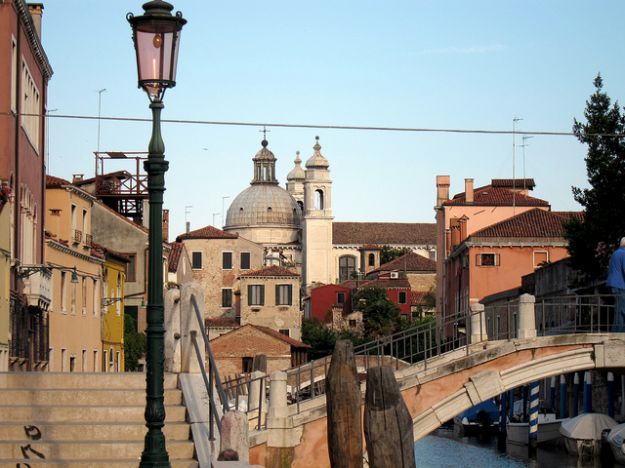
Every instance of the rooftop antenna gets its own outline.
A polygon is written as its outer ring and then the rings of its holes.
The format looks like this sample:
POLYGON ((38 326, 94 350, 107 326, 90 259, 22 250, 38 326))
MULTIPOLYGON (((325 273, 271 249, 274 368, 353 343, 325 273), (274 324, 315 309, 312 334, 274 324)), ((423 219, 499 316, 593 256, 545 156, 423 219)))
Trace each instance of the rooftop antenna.
POLYGON ((101 107, 102 93, 107 91, 106 88, 101 88, 103 89, 98 90, 98 117, 97 138, 97 151, 99 154, 100 148, 100 139, 101 117, 101 107))
POLYGON ((215 217, 217 216, 221 216, 221 213, 217 212, 213 212, 212 214, 213 220, 212 226, 215 227, 215 217))
POLYGON ((523 160, 523 190, 527 189, 526 188, 526 181, 525 162, 525 155, 526 157, 525 149, 528 145, 528 143, 526 143, 527 140, 533 138, 533 136, 523 136, 522 139, 523 143, 519 146, 523 148, 523 154, 522 152, 523 160))
POLYGON ((190 214, 191 210, 193 207, 192 205, 187 205, 183 208, 185 208, 185 233, 189 233, 190 231, 190 223, 187 219, 187 215, 190 214))
POLYGON ((512 181, 513 203, 513 216, 515 215, 516 207, 516 190, 515 167, 515 159, 516 137, 516 123, 524 119, 515 117, 512 119, 513 125, 512 134, 513 138, 512 153, 512 181))

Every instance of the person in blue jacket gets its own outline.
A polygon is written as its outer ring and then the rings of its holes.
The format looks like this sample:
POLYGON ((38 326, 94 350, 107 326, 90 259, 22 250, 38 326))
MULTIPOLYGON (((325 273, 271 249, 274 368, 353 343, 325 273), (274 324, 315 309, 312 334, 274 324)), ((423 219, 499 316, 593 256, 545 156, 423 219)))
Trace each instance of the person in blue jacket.
POLYGON ((611 287, 612 291, 615 296, 615 306, 614 323, 612 329, 613 332, 625 332, 625 236, 620 240, 620 246, 611 256, 608 269, 607 286, 611 287))

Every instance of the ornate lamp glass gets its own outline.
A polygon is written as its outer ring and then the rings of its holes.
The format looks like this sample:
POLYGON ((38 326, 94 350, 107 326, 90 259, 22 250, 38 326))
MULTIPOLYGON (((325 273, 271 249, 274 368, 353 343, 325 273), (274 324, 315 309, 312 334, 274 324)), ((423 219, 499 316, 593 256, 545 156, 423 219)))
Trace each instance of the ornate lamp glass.
POLYGON ((161 0, 154 0, 143 4, 144 14, 136 17, 129 12, 127 18, 133 29, 133 41, 135 46, 138 72, 138 85, 146 91, 151 101, 161 101, 165 90, 175 86, 177 61, 181 29, 187 21, 182 16, 181 11, 172 16, 173 5, 161 0))

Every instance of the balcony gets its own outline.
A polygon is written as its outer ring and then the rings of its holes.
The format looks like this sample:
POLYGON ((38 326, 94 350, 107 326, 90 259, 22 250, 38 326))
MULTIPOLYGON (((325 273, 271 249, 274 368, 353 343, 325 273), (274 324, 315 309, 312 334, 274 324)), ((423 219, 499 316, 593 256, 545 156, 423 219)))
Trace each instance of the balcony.
POLYGON ((83 234, 82 231, 74 229, 72 233, 72 240, 74 244, 79 244, 82 242, 82 238, 83 234))
POLYGON ((39 269, 23 280, 24 286, 24 294, 27 300, 27 305, 36 307, 45 310, 48 308, 51 302, 51 285, 52 271, 46 267, 39 269))
POLYGON ((90 234, 85 234, 85 243, 87 247, 90 247, 93 240, 93 236, 90 234))

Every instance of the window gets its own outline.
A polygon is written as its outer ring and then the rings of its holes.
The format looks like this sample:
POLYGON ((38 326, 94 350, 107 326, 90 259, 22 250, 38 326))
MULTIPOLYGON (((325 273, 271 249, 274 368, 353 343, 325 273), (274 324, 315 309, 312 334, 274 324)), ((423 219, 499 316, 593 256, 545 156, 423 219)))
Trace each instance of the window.
POLYGON ((97 366, 98 361, 99 357, 98 358, 99 354, 98 350, 93 350, 93 372, 97 372, 98 371, 97 366))
POLYGON ((63 271, 61 271, 61 311, 62 313, 66 313, 67 309, 67 272, 63 271))
POLYGON ((499 261, 499 255, 494 253, 484 253, 476 255, 476 266, 499 266, 500 262, 499 261))
POLYGON ((543 266, 546 263, 548 263, 549 259, 548 251, 534 251, 533 254, 533 262, 534 268, 538 268, 543 266))
POLYGON ((292 285, 276 285, 276 305, 292 305, 292 285))
POLYGON ((227 270, 228 270, 232 269, 232 252, 223 252, 222 255, 222 269, 227 270))
POLYGON ((318 210, 323 210, 324 208, 324 195, 323 190, 319 189, 315 191, 315 209, 318 210))
POLYGON ((398 297, 398 303, 401 304, 406 304, 407 295, 406 292, 402 291, 400 291, 398 297))
POLYGON ((87 226, 88 221, 88 217, 87 215, 88 213, 86 209, 83 209, 82 212, 82 229, 83 233, 87 234, 88 230, 88 224, 87 226))
POLYGON ((224 288, 223 290, 222 288, 222 307, 227 308, 233 307, 232 306, 232 289, 228 289, 224 288))
POLYGON ((348 256, 347 255, 339 257, 339 282, 342 282, 351 279, 356 271, 356 258, 353 256, 348 256))
POLYGON ((38 153, 39 149, 40 119, 41 109, 40 96, 34 80, 25 62, 22 60, 22 79, 21 112, 24 114, 35 114, 33 115, 22 115, 21 120, 21 125, 32 145, 38 153))
POLYGON ((192 269, 202 269, 202 252, 192 252, 192 269))
POLYGON ((82 372, 86 372, 87 370, 87 350, 85 349, 82 350, 82 355, 81 370, 82 372))
POLYGON ((82 304, 82 315, 86 315, 87 301, 87 279, 83 276, 81 283, 81 290, 82 298, 81 296, 82 304))
POLYGON ((375 254, 371 253, 368 256, 368 266, 375 266, 375 254))
POLYGON ((241 252, 240 257, 240 269, 244 270, 249 269, 250 269, 250 253, 248 252, 241 252))
POLYGON ((253 306, 264 305, 264 285, 248 285, 248 305, 253 306))
POLYGON ((290 329, 280 329, 279 332, 282 335, 289 337, 290 335, 290 329))
POLYGON ((100 296, 99 285, 98 280, 94 279, 92 279, 93 291, 93 296, 92 294, 93 302, 93 315, 96 317, 101 306, 100 303, 100 296))
POLYGON ((337 304, 344 304, 345 302, 345 293, 343 292, 338 292, 337 295, 337 304))
POLYGON ((253 358, 251 357, 243 357, 242 360, 242 372, 244 373, 248 373, 252 372, 253 364, 253 358))

